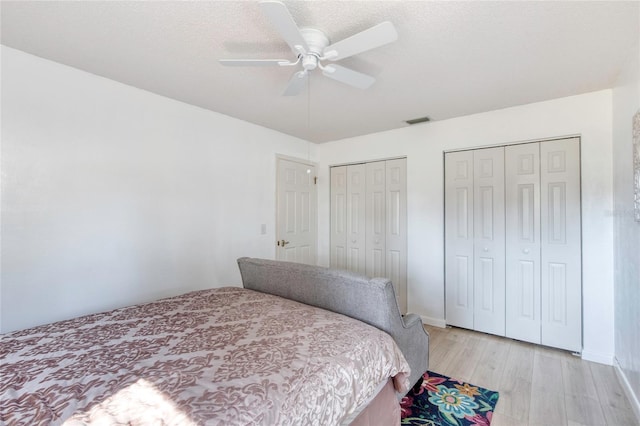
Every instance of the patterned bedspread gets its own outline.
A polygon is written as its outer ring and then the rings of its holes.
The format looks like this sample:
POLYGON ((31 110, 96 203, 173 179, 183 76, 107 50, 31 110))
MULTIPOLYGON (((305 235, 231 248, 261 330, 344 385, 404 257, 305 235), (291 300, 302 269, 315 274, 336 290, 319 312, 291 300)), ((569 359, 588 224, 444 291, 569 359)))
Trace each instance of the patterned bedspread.
POLYGON ((409 368, 400 351, 389 335, 354 319, 277 297, 239 288, 222 288, 195 292, 155 302, 88 316, 3 335, 0 344, 0 423, 11 425, 24 424, 107 424, 316 425, 335 425, 371 396, 380 383, 394 376, 396 390, 406 391, 406 373, 409 368))

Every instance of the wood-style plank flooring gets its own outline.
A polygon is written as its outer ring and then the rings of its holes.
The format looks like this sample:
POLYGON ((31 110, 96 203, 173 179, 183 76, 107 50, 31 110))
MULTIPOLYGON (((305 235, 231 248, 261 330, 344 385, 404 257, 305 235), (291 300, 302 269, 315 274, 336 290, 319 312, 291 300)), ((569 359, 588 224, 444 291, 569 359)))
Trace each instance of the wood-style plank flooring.
POLYGON ((442 328, 425 326, 430 335, 430 349, 429 370, 501 392, 491 426, 540 425, 562 426, 589 425, 631 426, 639 424, 612 367, 586 361, 568 352, 458 328, 442 328))

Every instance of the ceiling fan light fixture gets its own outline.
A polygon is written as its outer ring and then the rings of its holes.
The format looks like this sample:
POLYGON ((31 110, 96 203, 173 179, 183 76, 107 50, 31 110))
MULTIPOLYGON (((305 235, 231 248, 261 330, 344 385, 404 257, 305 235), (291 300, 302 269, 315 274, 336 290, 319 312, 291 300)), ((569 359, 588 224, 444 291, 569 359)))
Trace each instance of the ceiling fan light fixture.
POLYGON ((422 117, 408 120, 404 121, 409 125, 412 125, 422 123, 431 121, 431 119, 427 116, 422 117))
POLYGON ((305 70, 309 71, 313 70, 318 67, 319 64, 318 57, 313 54, 307 54, 303 56, 302 61, 302 65, 305 70))

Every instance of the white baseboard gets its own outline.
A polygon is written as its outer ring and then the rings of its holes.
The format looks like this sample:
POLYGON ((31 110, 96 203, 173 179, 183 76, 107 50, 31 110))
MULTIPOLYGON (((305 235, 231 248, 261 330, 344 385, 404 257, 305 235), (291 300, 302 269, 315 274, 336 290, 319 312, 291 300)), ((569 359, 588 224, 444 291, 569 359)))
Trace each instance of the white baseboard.
POLYGON ((636 396, 624 372, 615 358, 614 359, 614 367, 617 376, 631 405, 635 415, 640 425, 640 402, 637 395, 636 396))
POLYGON ((420 315, 421 318, 424 324, 425 324, 441 328, 445 328, 446 327, 446 323, 444 319, 439 319, 420 315))
POLYGON ((602 353, 596 352, 583 350, 581 356, 583 360, 594 362, 607 365, 614 365, 614 354, 602 353))

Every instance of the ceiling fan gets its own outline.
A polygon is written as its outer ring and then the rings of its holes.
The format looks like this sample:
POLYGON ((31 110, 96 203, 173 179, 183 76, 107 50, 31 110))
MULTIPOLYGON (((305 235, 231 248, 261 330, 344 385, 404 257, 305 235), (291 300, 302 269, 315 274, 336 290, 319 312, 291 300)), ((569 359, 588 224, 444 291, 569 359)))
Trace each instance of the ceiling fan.
POLYGON ((334 62, 381 46, 397 40, 398 36, 395 27, 388 20, 331 45, 325 33, 317 29, 311 28, 299 28, 285 5, 281 1, 267 0, 259 1, 261 9, 290 47, 297 58, 293 61, 286 59, 221 59, 220 64, 227 66, 279 66, 284 67, 301 65, 302 69, 293 74, 284 93, 285 97, 298 94, 304 87, 310 71, 319 68, 325 76, 345 84, 362 89, 369 88, 375 81, 375 77, 332 63, 324 65, 323 61, 334 62))

